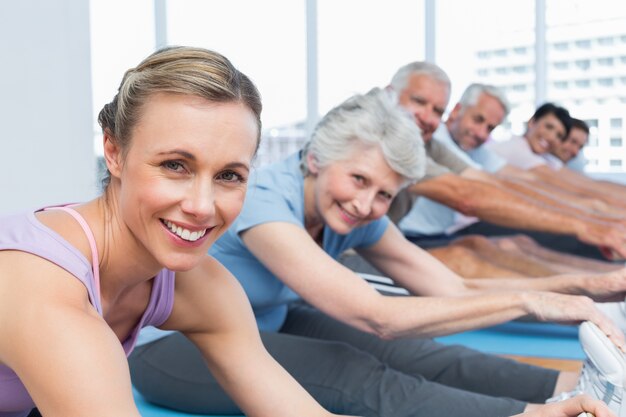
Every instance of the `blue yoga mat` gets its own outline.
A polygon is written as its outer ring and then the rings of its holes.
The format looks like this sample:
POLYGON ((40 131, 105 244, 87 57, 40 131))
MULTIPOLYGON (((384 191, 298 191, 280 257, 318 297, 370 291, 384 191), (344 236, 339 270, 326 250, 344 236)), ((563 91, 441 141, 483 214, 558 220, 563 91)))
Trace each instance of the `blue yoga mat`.
POLYGON ((487 353, 516 355, 579 360, 585 359, 585 355, 578 340, 578 326, 571 326, 541 323, 508 322, 508 323, 479 330, 465 332, 453 335, 436 338, 439 342, 446 344, 459 344, 487 353))
POLYGON ((245 416, 237 415, 226 416, 218 415, 196 414, 191 414, 160 407, 150 403, 138 392, 133 387, 133 393, 136 404, 142 417, 194 417, 192 416, 201 417, 243 417, 245 416))

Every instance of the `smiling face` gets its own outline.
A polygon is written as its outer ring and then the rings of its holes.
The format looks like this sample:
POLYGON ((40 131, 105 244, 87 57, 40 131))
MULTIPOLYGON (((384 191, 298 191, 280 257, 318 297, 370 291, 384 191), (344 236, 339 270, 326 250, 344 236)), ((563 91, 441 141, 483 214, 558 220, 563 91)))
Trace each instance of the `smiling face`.
POLYGON ((583 129, 573 126, 570 130, 568 137, 555 148, 552 153, 565 163, 566 163, 575 158, 586 144, 588 139, 588 133, 583 129))
POLYGON ((560 144, 565 137, 566 132, 566 128, 560 120, 552 113, 548 113, 539 119, 531 119, 528 123, 528 127, 525 136, 533 152, 537 154, 543 154, 547 152, 553 152, 560 144))
POLYGON ((446 125, 452 138, 463 150, 468 151, 475 149, 484 144, 493 130, 501 123, 505 116, 505 111, 499 100, 489 94, 481 93, 475 105, 466 105, 464 106, 459 103, 454 107, 447 120, 446 125))
POLYGON ((447 106, 449 97, 449 86, 443 82, 424 74, 412 75, 409 77, 407 85, 402 91, 398 92, 399 98, 399 104, 407 110, 413 116, 416 123, 422 132, 422 138, 426 144, 430 141, 434 132, 438 127, 447 106))
POLYGON ((251 111, 241 103, 213 103, 199 97, 171 94, 155 94, 143 106, 140 120, 133 130, 129 148, 123 153, 113 140, 105 138, 105 155, 112 178, 111 185, 116 196, 122 227, 128 230, 136 243, 159 265, 175 271, 189 270, 198 264, 210 246, 234 220, 241 210, 246 190, 246 181, 256 147, 257 125, 251 111))
POLYGON ((305 178, 305 219, 308 226, 322 225, 326 224, 335 232, 341 234, 347 234, 357 227, 361 226, 380 218, 387 213, 393 198, 400 190, 405 180, 402 176, 393 171, 384 158, 382 151, 378 146, 368 147, 356 145, 347 160, 337 161, 322 167, 317 167, 313 156, 309 155, 307 163, 311 174, 305 178))

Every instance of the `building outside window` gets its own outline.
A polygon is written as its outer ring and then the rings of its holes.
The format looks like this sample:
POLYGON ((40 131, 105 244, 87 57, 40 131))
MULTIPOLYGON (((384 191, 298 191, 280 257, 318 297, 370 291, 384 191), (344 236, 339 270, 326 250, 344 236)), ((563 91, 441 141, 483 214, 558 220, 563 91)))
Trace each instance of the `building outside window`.
MULTIPOLYGON (((618 171, 626 167, 625 155, 616 155, 614 149, 622 146, 622 115, 626 113, 626 58, 623 48, 626 43, 626 6, 607 0, 551 0, 547 5, 546 15, 547 65, 547 84, 546 99, 568 108, 574 117, 592 121, 589 144, 584 151, 587 160, 596 162, 587 166, 588 171, 618 171)), ((482 57, 495 55, 495 51, 503 49, 512 51, 525 45, 529 38, 534 42, 534 35, 531 31, 532 26, 525 26, 519 22, 509 29, 498 27, 503 33, 482 42, 473 42, 481 46, 475 57, 477 70, 476 75, 480 81, 495 84, 504 89, 512 102, 513 110, 509 118, 514 133, 521 134, 524 126, 535 107, 532 87, 523 93, 520 85, 530 85, 522 82, 522 74, 513 71, 502 79, 497 79, 483 70, 493 68, 492 62, 482 57)), ((520 22, 532 21, 525 13, 520 12, 520 22)), ((533 56, 527 56, 525 64, 533 67, 533 56)), ((525 2, 525 11, 532 9, 530 2, 525 2)), ((504 67, 508 62, 502 60, 497 63, 504 67)))
POLYGON ((622 118, 611 118, 610 121, 610 125, 612 129, 621 129, 622 127, 622 118))
POLYGON ((587 70, 589 69, 591 65, 591 61, 588 59, 583 59, 581 60, 577 60, 576 59, 575 64, 579 69, 583 70, 587 70))

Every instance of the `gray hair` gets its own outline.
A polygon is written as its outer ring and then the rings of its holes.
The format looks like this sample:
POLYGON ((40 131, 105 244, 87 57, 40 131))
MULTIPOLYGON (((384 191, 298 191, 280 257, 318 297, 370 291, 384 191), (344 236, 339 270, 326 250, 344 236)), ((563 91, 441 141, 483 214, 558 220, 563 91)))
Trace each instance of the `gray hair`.
POLYGON ((467 87, 459 101, 459 104, 463 107, 476 105, 481 95, 484 94, 491 96, 499 101, 505 112, 505 117, 509 114, 510 108, 510 104, 503 91, 493 85, 477 83, 473 83, 467 87))
POLYGON ((304 148, 301 165, 302 171, 305 176, 309 174, 307 163, 307 155, 311 153, 319 167, 327 166, 335 161, 346 160, 357 144, 369 146, 380 146, 386 161, 395 172, 407 179, 407 185, 422 178, 425 172, 426 161, 424 146, 419 128, 407 112, 396 104, 388 92, 379 88, 375 88, 364 95, 354 95, 327 113, 317 125, 310 140, 304 148))
POLYGON ((449 91, 451 87, 451 82, 448 76, 441 68, 434 64, 424 61, 417 61, 405 65, 398 69, 394 76, 392 78, 390 85, 398 94, 407 87, 411 76, 424 75, 446 84, 449 91))

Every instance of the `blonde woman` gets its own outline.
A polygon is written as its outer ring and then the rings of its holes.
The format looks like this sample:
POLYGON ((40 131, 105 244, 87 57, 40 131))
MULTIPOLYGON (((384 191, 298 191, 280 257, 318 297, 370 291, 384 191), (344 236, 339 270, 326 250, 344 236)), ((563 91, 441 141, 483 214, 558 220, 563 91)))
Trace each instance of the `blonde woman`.
POLYGON ((94 200, 81 204, 32 211, 0 220, 0 417, 25 417, 35 405, 45 417, 75 417, 82 416, 139 417, 133 401, 126 356, 133 349, 140 327, 151 325, 182 332, 198 347, 216 378, 249 416, 330 416, 269 356, 262 346, 249 303, 238 283, 228 271, 206 253, 209 248, 231 224, 243 206, 250 166, 259 143, 261 99, 253 83, 220 54, 202 49, 179 47, 158 51, 127 72, 113 101, 105 106, 98 117, 104 133, 104 153, 109 175, 104 193, 94 200))

